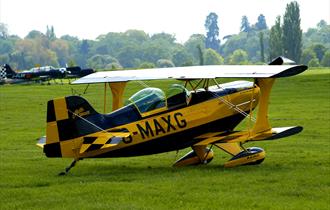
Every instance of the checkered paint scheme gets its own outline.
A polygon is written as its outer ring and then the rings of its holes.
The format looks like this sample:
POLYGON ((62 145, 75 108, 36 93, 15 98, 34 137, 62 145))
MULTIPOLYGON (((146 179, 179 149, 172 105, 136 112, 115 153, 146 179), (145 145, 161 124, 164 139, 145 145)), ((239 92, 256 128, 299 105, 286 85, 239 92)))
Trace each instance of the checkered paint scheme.
POLYGON ((2 67, 1 65, 0 72, 0 80, 2 80, 6 79, 7 73, 6 74, 6 70, 3 65, 2 67))
POLYGON ((98 134, 94 136, 90 136, 84 137, 83 143, 80 149, 80 154, 86 153, 97 150, 100 150, 114 146, 120 143, 125 138, 129 137, 129 133, 114 132, 108 133, 109 132, 106 132, 102 133, 98 133, 98 134))
POLYGON ((120 130, 106 132, 97 130, 89 131, 86 133, 79 131, 76 124, 77 116, 73 115, 73 111, 68 110, 81 110, 79 109, 88 110, 87 107, 83 108, 83 104, 73 105, 76 108, 68 107, 69 102, 67 98, 60 98, 49 101, 47 107, 47 122, 46 143, 44 147, 44 151, 48 157, 69 157, 75 154, 83 155, 92 151, 100 150, 114 146, 123 141, 129 141, 131 137, 129 131, 126 129, 118 129, 120 130))

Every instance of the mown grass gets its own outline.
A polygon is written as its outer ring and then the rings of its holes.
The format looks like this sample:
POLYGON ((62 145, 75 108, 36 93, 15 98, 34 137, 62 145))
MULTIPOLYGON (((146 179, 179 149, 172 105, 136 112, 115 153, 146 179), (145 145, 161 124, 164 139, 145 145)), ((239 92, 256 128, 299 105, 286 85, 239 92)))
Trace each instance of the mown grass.
MULTIPOLYGON (((35 146, 36 139, 45 133, 46 100, 71 94, 71 87, 81 94, 86 86, 52 85, 5 85, 0 88, 0 209, 330 209, 330 156, 329 152, 330 130, 330 70, 320 70, 312 69, 298 76, 277 80, 272 92, 270 110, 270 120, 273 126, 303 125, 304 130, 301 134, 277 141, 248 143, 248 146, 259 146, 265 149, 267 153, 266 160, 260 165, 226 169, 221 165, 231 157, 221 151, 214 148, 215 158, 209 165, 183 168, 172 168, 171 165, 175 159, 185 154, 188 150, 141 157, 108 159, 90 159, 81 161, 67 176, 56 176, 72 161, 68 159, 49 159, 44 156, 41 149, 35 146)), ((99 85, 90 86, 85 96, 98 111, 103 112, 103 87, 99 85)), ((130 83, 125 93, 126 97, 142 87, 137 83, 130 83)), ((146 83, 151 86, 165 87, 175 81, 163 82, 155 81, 146 83)), ((241 128, 246 126, 243 122, 241 128)))

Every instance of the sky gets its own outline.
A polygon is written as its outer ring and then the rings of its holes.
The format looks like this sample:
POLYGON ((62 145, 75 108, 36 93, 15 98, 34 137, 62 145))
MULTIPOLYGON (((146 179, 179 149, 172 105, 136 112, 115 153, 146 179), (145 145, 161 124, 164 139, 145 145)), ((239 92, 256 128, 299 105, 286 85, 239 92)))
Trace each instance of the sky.
MULTIPOLYGON (((264 14, 268 26, 273 26, 277 15, 284 16, 286 5, 293 0, 55 0, 51 1, 47 0, 0 0, 0 22, 5 23, 8 27, 10 34, 15 34, 23 38, 32 30, 38 30, 45 33, 47 25, 54 26, 56 37, 68 34, 83 39, 96 39, 99 35, 111 32, 124 32, 129 29, 137 29, 142 30, 151 35, 157 33, 163 32, 175 35, 177 41, 182 43, 188 40, 190 35, 198 33, 205 34, 205 30, 204 25, 206 17, 210 12, 215 12, 218 16, 218 22, 220 37, 232 34, 238 34, 240 27, 241 19, 243 15, 247 16, 250 23, 254 24, 260 14, 264 14)), ((308 28, 315 27, 318 22, 323 19, 330 25, 330 0, 296 0, 300 6, 301 28, 306 32, 308 28)))

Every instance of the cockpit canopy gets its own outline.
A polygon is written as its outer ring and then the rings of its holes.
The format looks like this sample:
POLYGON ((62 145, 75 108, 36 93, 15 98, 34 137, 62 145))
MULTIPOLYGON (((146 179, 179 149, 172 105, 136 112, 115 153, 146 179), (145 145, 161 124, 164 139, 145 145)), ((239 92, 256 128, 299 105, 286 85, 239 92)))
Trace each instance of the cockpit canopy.
POLYGON ((140 113, 144 113, 148 112, 162 108, 170 108, 188 104, 188 100, 190 93, 186 88, 181 85, 176 84, 170 86, 166 92, 166 94, 160 89, 151 87, 143 89, 139 91, 133 95, 128 99, 128 103, 132 103, 136 106, 140 113))
POLYGON ((132 103, 137 107, 141 114, 142 113, 143 113, 151 111, 158 108, 165 107, 166 105, 165 98, 166 100, 165 94, 161 89, 157 88, 146 88, 139 91, 129 98, 128 101, 132 103))

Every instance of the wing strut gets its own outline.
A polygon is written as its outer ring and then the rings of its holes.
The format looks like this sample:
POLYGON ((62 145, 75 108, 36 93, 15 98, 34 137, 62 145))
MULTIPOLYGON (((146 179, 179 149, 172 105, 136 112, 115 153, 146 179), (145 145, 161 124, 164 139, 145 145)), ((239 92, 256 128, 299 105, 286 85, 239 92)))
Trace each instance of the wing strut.
POLYGON ((268 108, 270 93, 273 85, 275 81, 275 78, 260 78, 256 79, 256 84, 260 87, 260 91, 261 95, 259 101, 259 106, 255 124, 254 125, 251 131, 251 136, 255 136, 257 134, 262 132, 269 131, 271 132, 271 126, 268 119, 268 108))
POLYGON ((106 106, 107 108, 107 102, 106 104, 107 96, 107 84, 111 90, 112 96, 112 111, 114 111, 122 107, 123 105, 123 95, 126 85, 127 82, 121 82, 109 83, 105 82, 104 85, 104 113, 108 112, 107 111, 106 106))
POLYGON ((127 82, 118 82, 114 83, 109 83, 109 85, 111 89, 113 100, 112 107, 112 111, 116 110, 122 107, 123 105, 123 95, 127 82))

